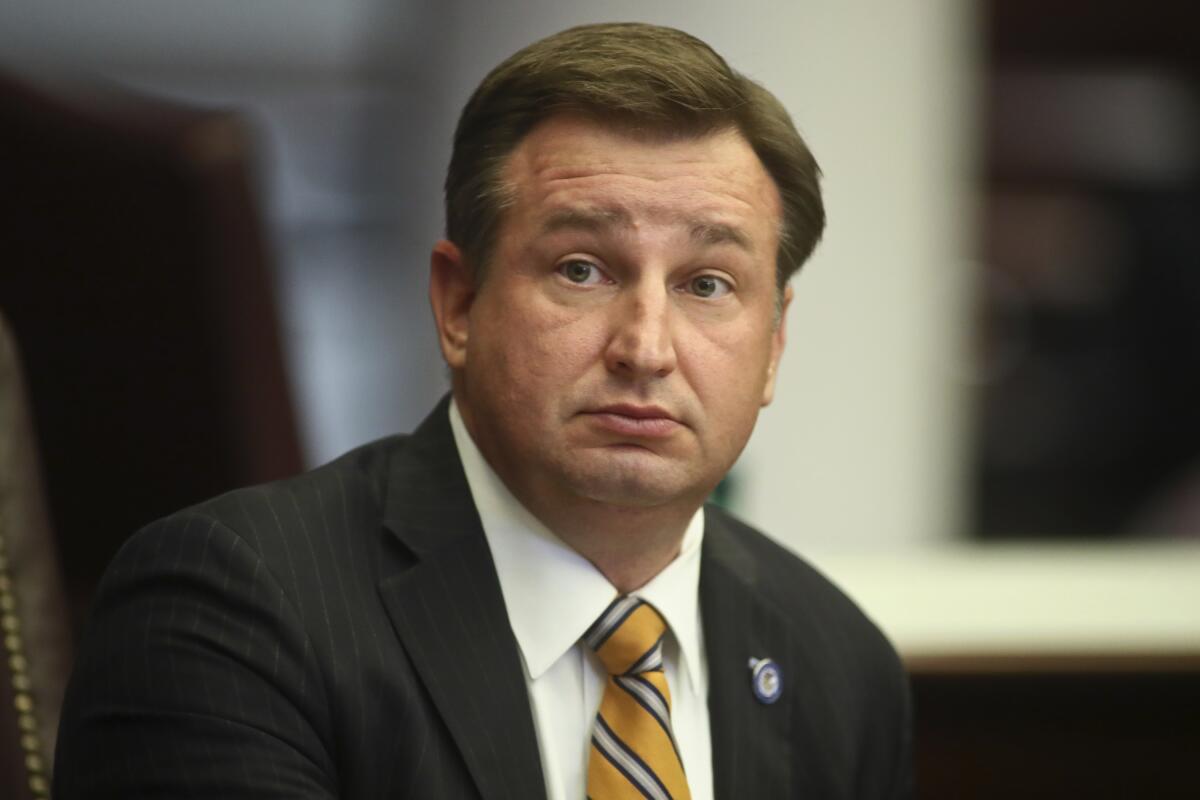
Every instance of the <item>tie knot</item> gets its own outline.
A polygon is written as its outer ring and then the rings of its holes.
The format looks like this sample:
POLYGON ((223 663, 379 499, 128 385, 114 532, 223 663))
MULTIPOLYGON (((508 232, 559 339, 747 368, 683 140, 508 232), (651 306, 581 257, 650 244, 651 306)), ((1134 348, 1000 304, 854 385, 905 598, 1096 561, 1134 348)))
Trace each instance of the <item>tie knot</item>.
POLYGON ((635 597, 623 596, 616 599, 584 634, 583 639, 596 653, 610 675, 631 675, 662 669, 662 640, 666 627, 665 621, 652 606, 635 597))

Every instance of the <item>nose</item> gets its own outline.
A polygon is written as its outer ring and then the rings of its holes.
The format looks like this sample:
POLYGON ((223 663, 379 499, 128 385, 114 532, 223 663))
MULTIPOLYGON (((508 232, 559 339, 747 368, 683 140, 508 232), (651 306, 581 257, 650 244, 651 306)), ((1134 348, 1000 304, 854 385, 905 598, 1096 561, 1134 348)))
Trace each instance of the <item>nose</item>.
POLYGON ((611 373, 634 379, 660 378, 668 375, 676 369, 677 361, 672 324, 672 309, 667 288, 661 287, 640 287, 616 303, 613 312, 612 329, 605 355, 606 366, 611 373))

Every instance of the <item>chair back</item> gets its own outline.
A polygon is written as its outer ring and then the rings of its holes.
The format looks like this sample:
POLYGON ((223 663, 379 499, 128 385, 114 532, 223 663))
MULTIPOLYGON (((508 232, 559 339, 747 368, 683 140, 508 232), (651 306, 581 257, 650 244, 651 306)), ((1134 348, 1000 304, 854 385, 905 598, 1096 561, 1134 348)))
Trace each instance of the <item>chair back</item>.
POLYGON ((68 616, 57 552, 45 506, 40 470, 16 347, 4 318, 0 315, 0 635, 0 793, 0 797, 24 800, 48 797, 55 737, 71 656, 68 616))

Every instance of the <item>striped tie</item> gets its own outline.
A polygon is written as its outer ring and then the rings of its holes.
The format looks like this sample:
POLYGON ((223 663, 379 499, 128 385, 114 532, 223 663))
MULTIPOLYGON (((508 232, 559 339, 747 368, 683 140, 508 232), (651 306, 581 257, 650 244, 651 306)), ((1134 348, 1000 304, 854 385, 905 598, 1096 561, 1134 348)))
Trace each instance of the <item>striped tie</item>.
POLYGON ((595 722, 589 758, 587 793, 588 800, 622 800, 626 798, 649 798, 653 800, 689 800, 690 795, 670 723, 670 696, 662 663, 662 645, 665 623, 653 607, 634 597, 624 596, 615 600, 583 636, 584 640, 595 651, 610 675, 595 722))

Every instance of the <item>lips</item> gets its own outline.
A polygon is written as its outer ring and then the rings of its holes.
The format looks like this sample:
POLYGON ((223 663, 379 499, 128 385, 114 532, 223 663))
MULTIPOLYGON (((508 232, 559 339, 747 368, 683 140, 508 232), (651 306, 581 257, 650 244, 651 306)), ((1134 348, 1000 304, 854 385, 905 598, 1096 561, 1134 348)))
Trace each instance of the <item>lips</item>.
POLYGON ((625 436, 640 438, 662 438, 673 435, 683 424, 662 407, 627 404, 614 404, 600 407, 584 413, 595 424, 610 432, 625 436))

